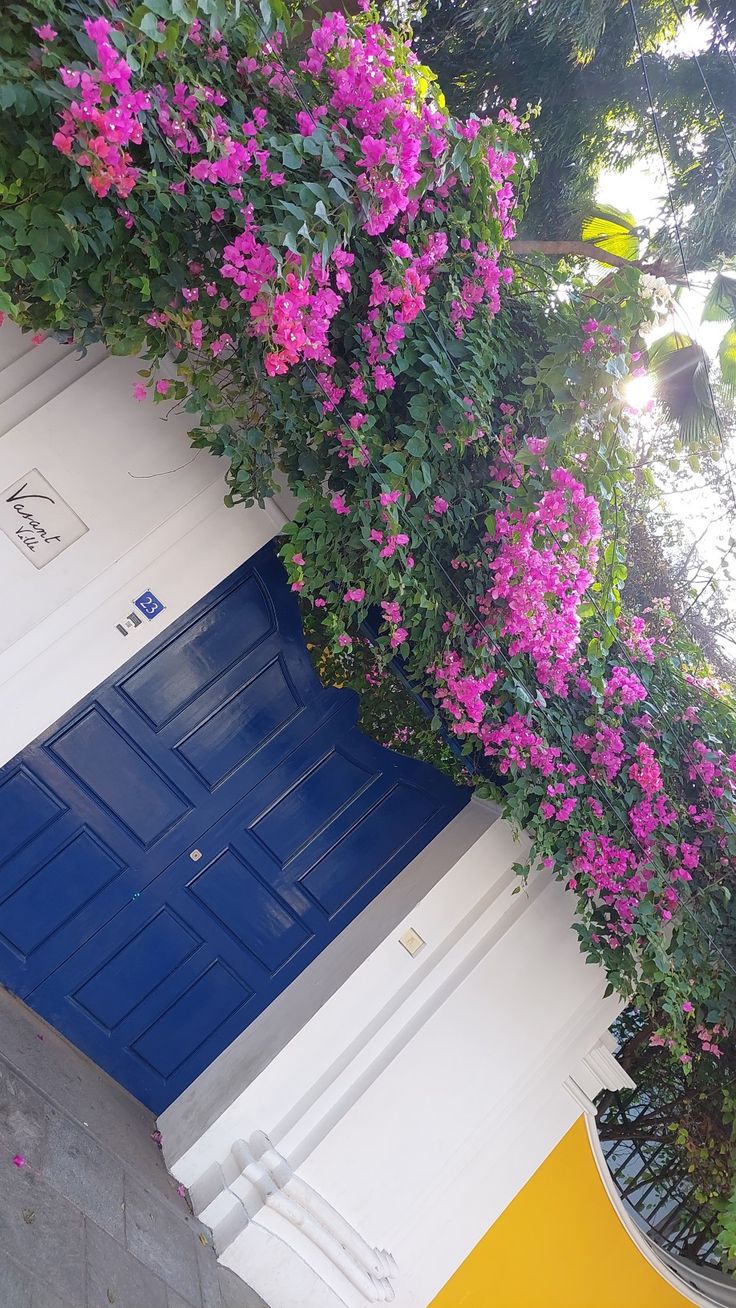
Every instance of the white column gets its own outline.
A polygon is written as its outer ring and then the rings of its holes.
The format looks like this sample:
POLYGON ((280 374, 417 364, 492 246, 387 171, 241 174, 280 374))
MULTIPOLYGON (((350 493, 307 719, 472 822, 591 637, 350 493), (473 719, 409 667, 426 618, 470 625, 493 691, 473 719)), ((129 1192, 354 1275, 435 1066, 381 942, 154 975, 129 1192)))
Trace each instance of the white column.
MULTIPOLYGON (((213 1229, 219 1256, 274 1308, 362 1308, 366 1303, 395 1301, 402 1308, 424 1308, 580 1114, 580 1097, 607 1083, 609 1049, 600 1039, 620 1008, 616 998, 603 999, 605 976, 584 963, 571 927, 572 900, 546 873, 536 873, 522 890, 511 866, 527 851, 513 840, 509 826, 489 813, 489 824, 472 845, 257 1077, 230 1084, 230 1102, 212 1122, 203 1111, 201 1135, 182 1150, 178 1100, 159 1120, 168 1166, 190 1190, 197 1211, 213 1229)), ((197 1082, 202 1103, 208 1081, 218 1078, 217 1061, 197 1082)), ((242 1065, 247 1065, 247 1031, 242 1037, 242 1065)))

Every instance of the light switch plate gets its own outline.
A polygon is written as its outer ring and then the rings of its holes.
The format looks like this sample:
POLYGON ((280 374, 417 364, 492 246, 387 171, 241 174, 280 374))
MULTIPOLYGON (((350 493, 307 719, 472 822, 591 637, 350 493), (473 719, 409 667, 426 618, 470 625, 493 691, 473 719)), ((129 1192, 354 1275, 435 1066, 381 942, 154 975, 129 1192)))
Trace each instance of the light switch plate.
POLYGON ((408 928, 399 939, 400 944, 406 949, 409 954, 413 957, 425 946, 425 941, 414 928, 408 928))

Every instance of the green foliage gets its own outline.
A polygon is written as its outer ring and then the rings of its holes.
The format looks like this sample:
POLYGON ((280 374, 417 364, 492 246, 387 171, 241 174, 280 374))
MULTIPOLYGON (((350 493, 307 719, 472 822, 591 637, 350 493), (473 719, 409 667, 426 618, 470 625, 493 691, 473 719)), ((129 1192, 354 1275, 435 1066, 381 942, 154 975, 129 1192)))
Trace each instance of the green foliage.
POLYGON ((736 1264, 736 1176, 735 1176, 730 1194, 722 1211, 720 1223, 721 1227, 720 1242, 725 1256, 729 1263, 736 1264))
POLYGON ((704 302, 702 313, 702 320, 708 322, 733 322, 736 318, 736 274, 725 268, 716 274, 704 302))
POLYGON ((736 394, 736 327, 732 326, 725 334, 719 346, 719 362, 721 379, 726 393, 732 396, 736 394))
MULTIPOLYGON (((701 1055, 690 1065, 673 1060, 653 1033, 653 1025, 636 1009, 625 1012, 613 1028, 620 1045, 618 1057, 636 1085, 636 1090, 604 1094, 598 1105, 597 1130, 616 1170, 618 1149, 625 1155, 632 1144, 646 1162, 636 1170, 637 1186, 631 1198, 635 1208, 641 1196, 640 1216, 646 1227, 648 1214, 662 1203, 671 1250, 680 1248, 694 1261, 718 1239, 723 1252, 724 1272, 736 1259, 733 1192, 736 1185, 736 1042, 726 1041, 720 1060, 701 1055)), ((620 1178, 625 1184, 631 1180, 635 1170, 630 1165, 620 1178)))
POLYGON ((581 235, 584 241, 596 244, 602 250, 632 261, 639 257, 639 238, 634 218, 631 214, 620 211, 612 206, 596 206, 592 213, 583 220, 581 235))
MULTIPOLYGON (((572 0, 564 4, 549 0, 529 5, 522 0, 429 0, 415 6, 417 44, 422 55, 436 70, 453 111, 491 109, 512 97, 541 108, 532 125, 540 160, 537 183, 521 234, 557 239, 574 234, 595 201, 598 178, 603 168, 622 168, 643 157, 652 157, 654 174, 660 176, 659 143, 653 129, 630 4, 614 0, 572 0)), ((733 44, 736 37, 736 10, 730 0, 697 0, 692 6, 674 5, 671 0, 638 0, 635 5, 676 208, 690 268, 713 266, 736 252, 736 184, 733 44), (708 24, 711 44, 698 58, 668 54, 662 44, 679 34, 678 10, 688 9, 708 24), (715 110, 700 70, 715 100, 715 110)), ((662 175, 660 220, 653 247, 678 262, 680 251, 662 175)))
MULTIPOLYGON (((709 767, 730 787, 736 732, 733 702, 711 683, 699 652, 655 614, 651 663, 639 656, 620 604, 627 563, 618 505, 630 482, 628 381, 653 317, 638 268, 625 268, 597 287, 546 267, 512 268, 510 210, 503 217, 499 168, 520 211, 528 200, 535 165, 522 125, 505 119, 467 126, 449 117, 431 75, 413 63, 400 32, 386 33, 381 74, 405 112, 381 121, 392 152, 374 196, 361 158, 368 144, 353 100, 346 111, 319 59, 304 72, 305 32, 279 4, 252 9, 166 0, 113 7, 115 47, 146 96, 111 188, 97 145, 79 141, 74 87, 59 84, 58 66, 88 75, 94 53, 75 0, 10 5, 0 75, 6 105, 0 149, 0 273, 4 305, 23 326, 141 356, 141 391, 192 416, 192 443, 227 460, 228 504, 264 502, 284 476, 299 503, 283 551, 292 586, 322 609, 331 655, 350 646, 369 610, 389 606, 374 655, 380 669, 399 653, 412 680, 475 763, 505 768, 499 794, 509 821, 529 834, 533 854, 577 896, 577 933, 587 957, 606 966, 612 987, 658 1008, 680 1052, 693 1038, 690 1002, 705 1022, 736 1018, 734 982, 708 944, 720 932, 736 841, 728 816, 701 817, 711 790, 695 766, 693 721, 709 767), (697 849, 696 874, 675 889, 667 812, 649 852, 632 833, 632 818, 648 797, 630 770, 653 741, 679 845, 697 849), (612 893, 585 850, 590 838, 612 844, 638 872, 635 913, 627 919, 628 880, 612 893), (510 564, 518 594, 534 570, 551 579, 516 605, 492 569, 508 544, 523 562, 510 564), (627 763, 607 778, 594 755, 592 731, 619 737, 627 763), (636 656, 638 700, 616 705, 606 689, 636 656), (181 86, 189 97, 193 140, 163 113, 181 86), (506 729, 530 738, 541 763, 505 750, 506 729), (567 799, 564 818, 549 803, 549 762, 567 799), (32 29, 45 20, 60 29, 51 49, 39 44, 32 29), (306 130, 296 130, 303 102, 326 109, 306 130), (403 186, 384 240, 382 223, 400 178, 403 186), (227 169, 237 147, 249 163, 233 180, 227 169), (190 40, 193 13, 208 17, 201 41, 190 40), (633 702, 667 713, 653 728, 633 702), (422 124, 417 155, 405 138, 416 119, 422 124), (270 52, 282 35, 287 78, 270 52), (541 675, 554 635, 558 666, 541 675), (262 168, 247 151, 258 136, 262 168), (597 503, 604 530, 598 554, 597 503)), ((350 83, 372 16, 355 18, 351 45, 335 46, 328 72, 350 83)), ((119 132, 113 89, 99 84, 105 129, 119 132)), ((373 720, 383 734, 388 707, 373 720)))
POLYGON ((408 689, 392 666, 386 667, 377 659, 371 641, 356 631, 352 645, 346 648, 335 647, 329 625, 312 605, 304 603, 302 607, 302 621, 307 648, 313 663, 323 683, 341 689, 353 689, 360 697, 359 727, 375 740, 394 751, 433 765, 461 786, 469 786, 471 779, 468 769, 450 747, 445 736, 433 728, 431 719, 408 689))
POLYGON ((701 346, 679 332, 673 332, 655 341, 649 352, 649 361, 656 384, 658 396, 668 417, 678 425, 683 441, 687 443, 700 443, 715 422, 715 413, 708 383, 709 360, 701 346))

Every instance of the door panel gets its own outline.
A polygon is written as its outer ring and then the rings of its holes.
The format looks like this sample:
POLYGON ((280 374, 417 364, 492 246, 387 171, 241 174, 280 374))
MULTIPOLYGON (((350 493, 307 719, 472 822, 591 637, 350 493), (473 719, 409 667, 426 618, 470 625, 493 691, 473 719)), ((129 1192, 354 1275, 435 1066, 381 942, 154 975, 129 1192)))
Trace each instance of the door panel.
POLYGON ((0 773, 0 978, 155 1111, 161 1111, 261 1012, 467 801, 467 794, 432 769, 386 751, 357 731, 357 697, 322 687, 307 658, 296 604, 270 545, 213 592, 0 773))

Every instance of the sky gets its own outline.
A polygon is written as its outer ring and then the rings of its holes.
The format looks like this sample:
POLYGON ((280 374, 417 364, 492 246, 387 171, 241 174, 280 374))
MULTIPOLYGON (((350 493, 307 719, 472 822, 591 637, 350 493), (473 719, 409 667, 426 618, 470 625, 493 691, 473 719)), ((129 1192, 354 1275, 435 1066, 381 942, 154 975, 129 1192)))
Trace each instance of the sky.
MULTIPOLYGON (((647 161, 639 161, 623 172, 604 170, 599 182, 598 199, 600 203, 609 204, 632 214, 638 227, 650 227, 667 195, 667 182, 661 158, 657 157, 647 161)), ((717 567, 729 546, 730 532, 736 530, 736 492, 734 496, 734 514, 731 522, 714 523, 714 500, 706 490, 702 495, 694 494, 667 497, 670 509, 679 516, 692 541, 707 527, 707 532, 698 548, 702 556, 712 567, 717 567)), ((685 332, 700 343, 711 358, 715 358, 724 329, 722 324, 700 323, 702 306, 710 279, 705 274, 692 273, 693 288, 682 288, 677 315, 655 334, 662 335, 675 328, 685 332)), ((673 53, 682 54, 700 53, 708 44, 709 25, 685 18, 677 40, 669 44, 673 53)), ((720 569, 718 575, 728 606, 734 617, 732 635, 736 641, 736 584, 720 569)), ((632 403, 644 403, 651 393, 646 378, 633 384, 632 403)), ((736 447, 729 450, 728 467, 724 467, 724 474, 736 488, 736 447)), ((733 657, 736 647, 724 645, 724 651, 733 657)))

